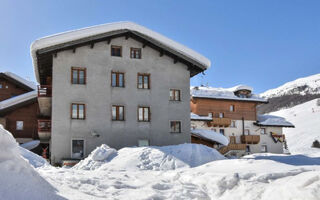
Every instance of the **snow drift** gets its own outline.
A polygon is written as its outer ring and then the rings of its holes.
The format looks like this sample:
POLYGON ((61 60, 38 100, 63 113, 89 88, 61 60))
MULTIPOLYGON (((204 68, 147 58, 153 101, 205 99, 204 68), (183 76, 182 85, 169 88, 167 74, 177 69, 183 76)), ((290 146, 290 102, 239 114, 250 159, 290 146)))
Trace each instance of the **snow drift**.
POLYGON ((102 170, 117 170, 121 169, 128 170, 153 170, 157 171, 162 170, 171 170, 179 168, 183 168, 196 167, 212 161, 224 159, 222 155, 214 149, 208 147, 203 145, 195 144, 180 144, 182 145, 177 145, 158 147, 154 146, 146 147, 133 147, 120 149, 118 152, 106 145, 103 145, 97 148, 84 160, 73 167, 76 169, 93 170, 97 169, 102 170))
POLYGON ((1 172, 0 181, 0 195, 2 199, 36 199, 61 199, 63 198, 58 196, 55 193, 55 189, 42 178, 26 160, 24 160, 19 151, 19 147, 12 135, 7 131, 0 125, 0 174, 1 172))

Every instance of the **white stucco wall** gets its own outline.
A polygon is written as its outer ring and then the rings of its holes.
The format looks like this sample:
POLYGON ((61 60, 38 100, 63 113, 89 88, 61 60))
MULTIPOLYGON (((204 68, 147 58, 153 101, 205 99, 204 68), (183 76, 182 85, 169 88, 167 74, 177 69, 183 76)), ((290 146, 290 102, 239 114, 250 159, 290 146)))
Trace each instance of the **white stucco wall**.
POLYGON ((53 83, 52 116, 51 158, 54 163, 63 158, 71 158, 71 139, 85 139, 85 157, 98 145, 105 144, 118 149, 124 147, 138 145, 138 139, 148 139, 151 145, 169 145, 190 142, 190 108, 189 103, 190 95, 190 74, 185 65, 179 62, 174 64, 173 59, 164 55, 160 57, 158 52, 148 47, 143 48, 141 43, 129 38, 120 37, 112 40, 110 44, 103 42, 96 43, 92 50, 89 45, 77 48, 75 53, 70 50, 60 52, 53 59, 53 83), (73 67, 85 67, 87 72, 87 85, 71 85, 71 69, 73 67), (71 103, 86 103, 86 120, 81 120, 70 119, 70 109, 71 103), (111 87, 111 70, 125 72, 125 88, 117 88, 111 87), (125 105, 125 121, 111 121, 111 109, 111 105, 125 105), (137 73, 150 73, 151 90, 137 89, 137 73), (151 106, 151 122, 137 122, 137 110, 139 106, 151 106), (182 134, 171 134, 169 124, 169 120, 180 120, 182 124, 182 134), (169 102, 169 88, 181 89, 181 102, 169 102), (130 59, 130 46, 142 49, 142 59, 130 59), (114 57, 110 56, 111 45, 117 45, 122 46, 122 57, 114 57), (100 137, 91 136, 91 131, 98 133, 100 137))

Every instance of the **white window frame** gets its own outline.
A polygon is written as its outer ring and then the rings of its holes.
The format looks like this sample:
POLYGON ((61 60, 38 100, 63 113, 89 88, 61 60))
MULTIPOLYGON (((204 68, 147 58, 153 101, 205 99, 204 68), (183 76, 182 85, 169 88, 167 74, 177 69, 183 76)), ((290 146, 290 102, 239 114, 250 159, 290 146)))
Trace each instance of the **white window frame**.
POLYGON ((222 112, 219 113, 219 118, 224 118, 224 113, 222 112))
POLYGON ((234 112, 235 111, 235 107, 232 103, 232 105, 230 105, 229 110, 230 112, 234 112))
POLYGON ((17 121, 16 122, 16 130, 20 131, 24 130, 24 121, 20 120, 19 120, 17 121), (18 123, 21 123, 22 125, 21 129, 20 127, 19 129, 20 125, 18 128, 18 123))
POLYGON ((80 159, 84 158, 86 154, 86 140, 83 138, 72 138, 71 141, 71 149, 70 147, 71 153, 70 151, 71 155, 71 158, 75 159, 79 159, 77 158, 74 158, 73 153, 73 145, 72 147, 73 140, 83 140, 83 157, 81 158, 80 159))

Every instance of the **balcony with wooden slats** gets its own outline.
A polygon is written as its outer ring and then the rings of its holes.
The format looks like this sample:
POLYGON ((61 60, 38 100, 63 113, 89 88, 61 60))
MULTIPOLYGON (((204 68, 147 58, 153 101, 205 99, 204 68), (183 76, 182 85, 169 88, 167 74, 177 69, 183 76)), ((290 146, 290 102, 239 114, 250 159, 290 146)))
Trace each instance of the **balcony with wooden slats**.
POLYGON ((42 116, 51 116, 52 96, 52 86, 50 85, 39 85, 38 88, 38 101, 39 105, 40 113, 42 116))
POLYGON ((238 144, 230 144, 227 146, 223 147, 219 149, 219 152, 224 155, 225 154, 230 151, 245 151, 246 149, 246 144, 240 144, 236 143, 238 144))
POLYGON ((231 119, 227 118, 213 118, 213 120, 209 122, 208 121, 208 126, 211 127, 211 126, 216 127, 227 127, 231 125, 231 119))
POLYGON ((260 141, 260 135, 241 135, 241 143, 246 144, 258 144, 260 141))

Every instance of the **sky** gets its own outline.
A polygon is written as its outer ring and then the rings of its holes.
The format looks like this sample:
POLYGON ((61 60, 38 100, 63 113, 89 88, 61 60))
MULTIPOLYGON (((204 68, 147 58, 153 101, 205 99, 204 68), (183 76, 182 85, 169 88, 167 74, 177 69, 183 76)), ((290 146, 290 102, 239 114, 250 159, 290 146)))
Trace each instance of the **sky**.
POLYGON ((211 68, 191 79, 191 85, 208 85, 214 87, 232 87, 239 84, 253 86, 255 94, 277 87, 287 82, 298 78, 320 73, 320 1, 316 0, 222 0, 218 1, 212 0, 183 1, 177 0, 145 0, 125 1, 121 0, 113 1, 92 0, 88 1, 80 0, 58 0, 54 1, 36 0, 21 1, 7 0, 0 0, 0 71, 10 71, 35 82, 34 72, 30 55, 30 45, 34 40, 49 35, 75 29, 106 23, 121 21, 132 21, 162 34, 198 52, 211 60, 211 68))

